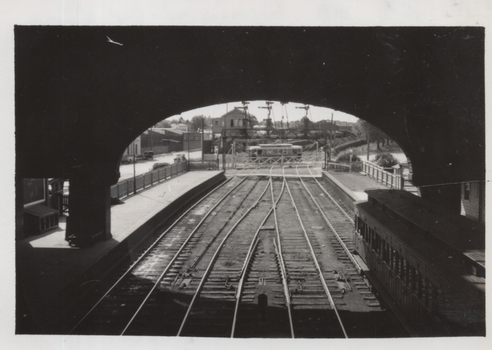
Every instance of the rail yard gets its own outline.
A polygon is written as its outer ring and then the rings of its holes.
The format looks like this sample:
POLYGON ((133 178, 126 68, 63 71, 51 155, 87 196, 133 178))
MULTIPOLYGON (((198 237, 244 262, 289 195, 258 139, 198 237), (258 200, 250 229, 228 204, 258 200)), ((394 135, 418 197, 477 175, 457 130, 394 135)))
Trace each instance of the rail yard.
POLYGON ((138 258, 119 267, 104 282, 106 289, 93 304, 83 306, 72 334, 187 336, 249 338, 373 338, 406 336, 392 316, 379 301, 377 293, 362 275, 356 259, 352 256, 354 245, 354 224, 351 213, 347 213, 316 178, 317 172, 305 165, 288 166, 264 169, 244 169, 228 179, 189 208, 160 232, 155 240, 138 258))

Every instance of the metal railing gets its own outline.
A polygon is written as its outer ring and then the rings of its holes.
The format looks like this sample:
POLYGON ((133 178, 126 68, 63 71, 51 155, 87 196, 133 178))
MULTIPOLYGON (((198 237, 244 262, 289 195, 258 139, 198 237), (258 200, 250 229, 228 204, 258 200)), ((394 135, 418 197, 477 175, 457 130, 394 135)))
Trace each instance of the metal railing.
POLYGON ((175 163, 167 167, 159 168, 137 176, 133 178, 126 179, 111 187, 111 197, 121 199, 131 195, 146 188, 150 187, 184 172, 188 171, 188 162, 181 162, 179 163, 175 163))
POLYGON ((384 168, 370 162, 364 161, 362 163, 362 171, 366 173, 370 177, 392 188, 403 190, 404 188, 404 180, 401 169, 391 168, 384 168), (390 172, 385 169, 391 169, 395 172, 390 172))

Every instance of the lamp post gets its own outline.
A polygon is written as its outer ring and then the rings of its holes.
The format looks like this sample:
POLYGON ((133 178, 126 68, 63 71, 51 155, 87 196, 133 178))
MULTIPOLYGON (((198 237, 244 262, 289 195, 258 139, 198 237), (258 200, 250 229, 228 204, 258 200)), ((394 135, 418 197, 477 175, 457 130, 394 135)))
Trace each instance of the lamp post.
POLYGON ((136 149, 137 145, 135 144, 133 144, 133 172, 134 182, 133 180, 134 188, 134 194, 138 193, 137 192, 136 185, 136 149))
POLYGON ((221 137, 222 153, 222 164, 224 173, 225 175, 226 167, 226 153, 225 148, 226 138, 225 129, 222 129, 221 133, 222 133, 221 137))
POLYGON ((150 146, 152 152, 153 150, 152 134, 152 132, 153 126, 151 126, 149 130, 149 134, 150 146))
POLYGON ((187 169, 189 172, 190 155, 190 141, 189 124, 189 119, 187 122, 187 151, 188 155, 187 162, 187 169))

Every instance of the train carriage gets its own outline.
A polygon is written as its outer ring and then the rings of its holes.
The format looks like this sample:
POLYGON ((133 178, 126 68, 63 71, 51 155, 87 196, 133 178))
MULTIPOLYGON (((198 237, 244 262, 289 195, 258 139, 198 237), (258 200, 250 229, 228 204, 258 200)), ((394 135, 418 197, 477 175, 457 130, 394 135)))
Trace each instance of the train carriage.
POLYGON ((263 162, 267 163, 271 163, 280 162, 280 163, 296 161, 300 161, 302 156, 302 146, 295 145, 289 144, 259 144, 261 145, 252 146, 248 147, 248 157, 250 161, 261 163, 263 162))
POLYGON ((387 304, 398 309, 418 334, 425 335, 465 335, 483 336, 485 332, 485 226, 480 223, 450 212, 405 191, 391 190, 366 190, 368 201, 356 203, 355 210, 356 214, 355 233, 356 251, 368 266, 367 276, 389 297, 387 304))

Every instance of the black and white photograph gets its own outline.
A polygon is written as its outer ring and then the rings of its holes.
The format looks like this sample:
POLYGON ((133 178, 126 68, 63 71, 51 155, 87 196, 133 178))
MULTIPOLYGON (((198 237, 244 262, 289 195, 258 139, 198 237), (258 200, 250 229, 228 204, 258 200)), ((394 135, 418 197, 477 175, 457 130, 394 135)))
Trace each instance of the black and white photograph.
POLYGON ((55 2, 27 8, 11 3, 1 35, 9 41, 3 54, 8 72, 0 94, 6 99, 4 140, 7 147, 6 191, 5 220, 9 238, 5 248, 5 316, 2 323, 8 344, 23 349, 39 345, 39 349, 87 348, 235 348, 362 347, 384 349, 424 347, 485 349, 492 345, 487 336, 486 267, 487 124, 486 119, 490 5, 483 1, 374 1, 371 7, 363 1, 262 2, 186 1, 179 3, 151 1, 119 3, 113 0, 99 3, 55 2))

